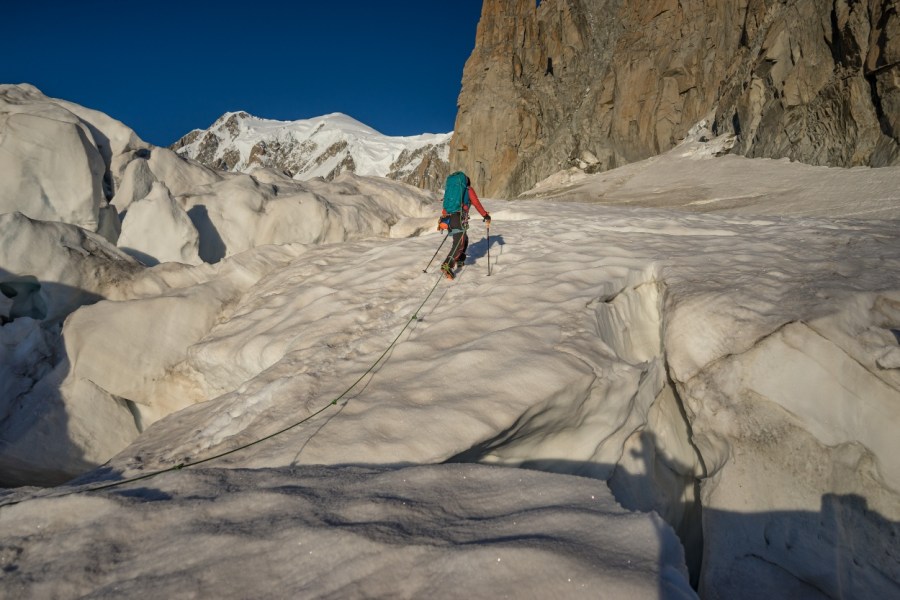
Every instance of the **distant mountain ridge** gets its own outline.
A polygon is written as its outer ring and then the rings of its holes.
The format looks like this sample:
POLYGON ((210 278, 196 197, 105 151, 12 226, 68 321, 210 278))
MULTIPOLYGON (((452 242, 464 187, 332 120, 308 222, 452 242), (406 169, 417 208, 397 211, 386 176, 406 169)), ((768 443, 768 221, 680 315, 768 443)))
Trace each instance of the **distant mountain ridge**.
POLYGON ((188 133, 169 147, 177 153, 219 170, 247 172, 259 167, 268 167, 284 173, 292 178, 304 180, 320 177, 330 181, 344 171, 366 176, 380 176, 404 182, 423 189, 438 190, 449 172, 449 142, 452 134, 426 134, 402 137, 388 136, 342 113, 334 113, 305 120, 285 121, 258 118, 243 111, 225 113, 206 130, 197 129, 188 133))

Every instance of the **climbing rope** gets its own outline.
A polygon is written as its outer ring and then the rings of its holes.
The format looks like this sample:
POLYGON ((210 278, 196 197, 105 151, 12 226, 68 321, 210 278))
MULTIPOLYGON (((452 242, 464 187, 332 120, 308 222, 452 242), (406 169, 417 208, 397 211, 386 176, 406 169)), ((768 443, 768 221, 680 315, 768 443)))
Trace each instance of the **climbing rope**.
MULTIPOLYGON (((375 370, 378 365, 398 342, 400 338, 413 322, 419 319, 419 312, 430 298, 443 278, 442 272, 428 293, 401 330, 380 356, 374 362, 370 367, 341 394, 319 409, 302 419, 271 434, 231 449, 199 460, 182 462, 167 468, 113 482, 96 485, 49 497, 63 497, 80 493, 100 491, 144 480, 170 472, 176 471, 206 463, 235 453, 276 437, 309 421, 334 406, 345 397, 366 377, 375 370)), ((35 497, 0 504, 0 508, 15 505, 35 497)))

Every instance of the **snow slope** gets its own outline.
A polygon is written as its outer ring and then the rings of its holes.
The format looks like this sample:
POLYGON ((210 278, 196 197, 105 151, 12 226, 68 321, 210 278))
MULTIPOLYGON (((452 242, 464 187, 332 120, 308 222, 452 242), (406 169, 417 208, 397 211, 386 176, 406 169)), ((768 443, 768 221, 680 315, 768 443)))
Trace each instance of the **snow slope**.
POLYGON ((897 168, 867 168, 840 169, 792 163, 787 159, 750 159, 737 155, 724 155, 735 141, 728 136, 715 137, 701 122, 682 144, 666 153, 610 171, 591 175, 578 167, 559 172, 540 183, 522 197, 598 203, 609 205, 672 208, 693 212, 753 215, 847 217, 867 219, 900 219, 900 173, 897 168), (761 176, 766 186, 759 186, 761 176))
MULTIPOLYGON (((822 205, 856 214, 892 216, 897 170, 884 170, 857 186, 857 171, 814 171, 788 163, 786 178, 767 161, 742 161, 738 185, 752 200, 721 214, 585 202, 485 201, 494 218, 489 244, 481 222, 473 222, 469 262, 452 284, 423 268, 442 240, 429 231, 439 204, 424 204, 407 216, 406 237, 308 240, 316 243, 252 246, 211 265, 165 264, 138 270, 115 248, 101 252, 102 241, 66 257, 67 269, 96 271, 96 260, 132 265, 96 285, 105 299, 70 313, 59 340, 43 334, 40 321, 23 316, 0 328, 0 348, 21 366, 6 373, 28 401, 5 407, 0 454, 7 481, 40 483, 86 471, 81 480, 56 488, 10 490, 0 498, 5 588, 18 595, 115 596, 135 590, 169 596, 490 596, 689 597, 687 565, 703 598, 893 597, 900 591, 900 560, 895 550, 900 518, 900 443, 894 431, 900 412, 900 234, 895 220, 824 217, 822 205), (85 491, 90 485, 195 463, 297 424, 278 436, 208 462, 101 491, 85 491), (778 214, 768 198, 789 188, 818 190, 815 197, 801 193, 778 214), (107 416, 93 423, 81 406, 87 402, 107 416), (27 453, 41 444, 55 452, 48 457, 27 453)), ((700 165, 711 183, 726 160, 669 155, 642 167, 640 177, 619 173, 642 203, 662 202, 673 173, 700 165)), ((311 231, 327 229, 327 210, 305 222, 311 231)), ((676 185, 670 206, 685 204, 676 185)), ((337 211, 346 226, 358 213, 337 211)))

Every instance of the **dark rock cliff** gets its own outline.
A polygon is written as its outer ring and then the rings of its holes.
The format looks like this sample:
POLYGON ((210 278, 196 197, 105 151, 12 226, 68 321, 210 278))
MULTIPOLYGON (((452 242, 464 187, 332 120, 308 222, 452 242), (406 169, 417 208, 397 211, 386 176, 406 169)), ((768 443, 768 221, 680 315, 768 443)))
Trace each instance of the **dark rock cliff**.
POLYGON ((750 157, 786 158, 816 165, 849 166, 884 166, 900 163, 900 18, 896 0, 550 0, 485 0, 474 50, 465 67, 454 136, 451 145, 451 167, 467 171, 481 194, 500 197, 517 195, 554 172, 581 163, 601 171, 670 150, 699 121, 707 119, 715 132, 736 134, 734 151, 750 157))

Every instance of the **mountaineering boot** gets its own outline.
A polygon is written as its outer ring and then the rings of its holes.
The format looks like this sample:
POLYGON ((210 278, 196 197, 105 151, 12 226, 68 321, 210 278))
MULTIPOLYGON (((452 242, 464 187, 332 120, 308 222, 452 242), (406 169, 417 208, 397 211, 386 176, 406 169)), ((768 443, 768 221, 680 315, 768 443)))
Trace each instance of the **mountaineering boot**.
POLYGON ((444 262, 441 266, 441 270, 442 270, 446 278, 452 281, 455 277, 449 264, 444 262))

